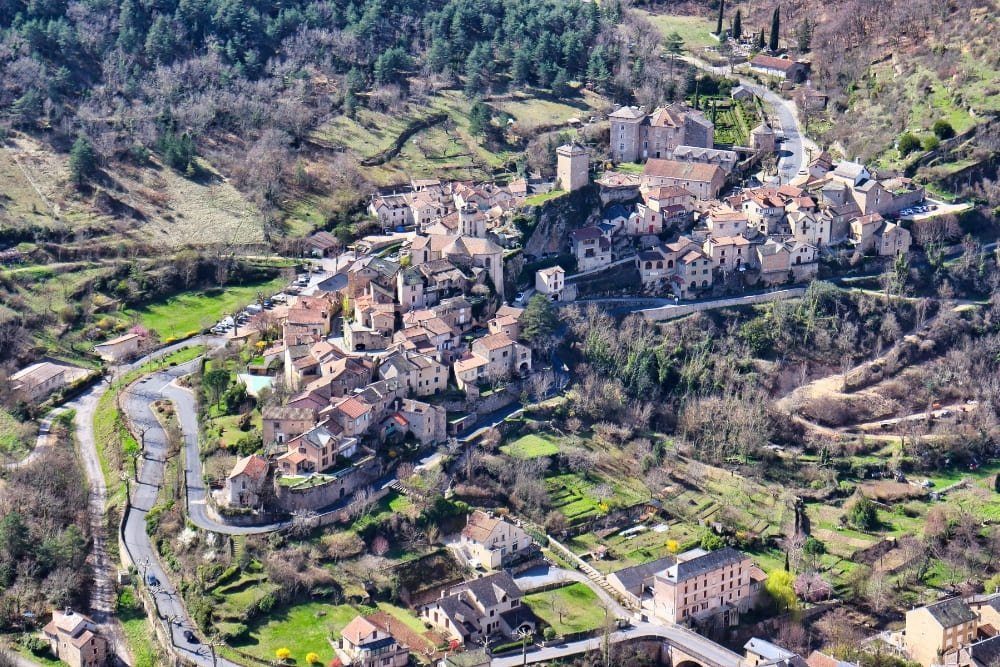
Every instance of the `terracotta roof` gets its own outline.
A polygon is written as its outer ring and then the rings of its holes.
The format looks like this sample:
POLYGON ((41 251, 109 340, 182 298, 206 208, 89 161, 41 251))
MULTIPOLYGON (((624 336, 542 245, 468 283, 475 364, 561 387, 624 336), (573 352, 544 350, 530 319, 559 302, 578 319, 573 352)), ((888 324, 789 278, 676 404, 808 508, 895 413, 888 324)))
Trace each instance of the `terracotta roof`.
POLYGON ((761 67, 771 69, 776 69, 787 73, 796 62, 789 59, 785 59, 764 55, 759 55, 750 60, 751 66, 761 67))
POLYGON ((514 341, 505 333, 500 333, 487 335, 474 341, 474 345, 478 344, 490 351, 497 350, 514 345, 514 341))
POLYGON ((733 211, 717 210, 711 212, 708 216, 709 219, 713 221, 746 221, 747 217, 745 213, 741 211, 733 211))
POLYGON ((306 455, 301 453, 297 449, 291 450, 277 458, 278 461, 287 461, 297 466, 300 463, 307 460, 306 455))
POLYGON ((485 543, 496 527, 503 520, 498 517, 492 517, 480 510, 475 510, 468 518, 467 523, 461 534, 470 540, 481 544, 485 543))
POLYGON ((266 475, 268 468, 267 460, 260 456, 255 454, 239 460, 228 477, 231 479, 241 474, 245 474, 253 479, 260 479, 266 475))
POLYGON ((679 261, 686 263, 697 261, 699 259, 703 258, 703 254, 696 250, 692 250, 684 255, 679 261))
POLYGON ((565 271, 562 267, 557 265, 546 269, 541 269, 537 272, 546 276, 554 276, 559 273, 565 273, 565 271))
POLYGON ((358 418, 370 411, 371 407, 359 400, 353 397, 349 397, 336 404, 336 407, 347 416, 354 419, 358 418))
POLYGON ((408 426, 409 423, 407 419, 397 412, 392 415, 392 419, 397 423, 402 426, 408 426))
POLYGON ((522 316, 526 309, 506 305, 502 305, 496 312, 497 317, 508 315, 518 319, 522 316))
POLYGON ((481 356, 474 354, 467 354, 460 359, 454 362, 453 366, 456 373, 460 373, 480 367, 488 365, 489 361, 481 356))
POLYGON ((699 182, 710 182, 725 175, 718 165, 713 165, 695 162, 688 162, 660 159, 648 159, 641 175, 662 178, 669 178, 699 182))
POLYGON ((645 192, 643 196, 648 201, 651 199, 665 199, 677 197, 693 197, 692 193, 683 187, 675 185, 653 188, 645 192))
POLYGON ((355 645, 363 644, 366 639, 371 639, 381 629, 363 616, 357 616, 342 630, 341 635, 348 641, 355 645))
POLYGON ((444 320, 439 317, 437 317, 427 320, 422 323, 422 327, 429 333, 435 335, 454 335, 454 330, 444 320))

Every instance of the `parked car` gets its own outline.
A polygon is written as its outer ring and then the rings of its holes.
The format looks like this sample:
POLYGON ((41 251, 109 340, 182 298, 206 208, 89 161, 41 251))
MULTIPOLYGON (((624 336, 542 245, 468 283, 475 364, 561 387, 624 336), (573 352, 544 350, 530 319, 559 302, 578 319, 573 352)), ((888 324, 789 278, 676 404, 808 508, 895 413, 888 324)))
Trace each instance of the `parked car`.
POLYGON ((157 577, 154 574, 150 573, 146 576, 147 582, 150 587, 159 587, 160 583, 157 577))
POLYGON ((183 634, 186 641, 196 644, 200 643, 196 635, 190 630, 184 630, 183 634))
POLYGON ((518 292, 515 297, 514 302, 518 304, 523 303, 525 295, 523 292, 518 292))

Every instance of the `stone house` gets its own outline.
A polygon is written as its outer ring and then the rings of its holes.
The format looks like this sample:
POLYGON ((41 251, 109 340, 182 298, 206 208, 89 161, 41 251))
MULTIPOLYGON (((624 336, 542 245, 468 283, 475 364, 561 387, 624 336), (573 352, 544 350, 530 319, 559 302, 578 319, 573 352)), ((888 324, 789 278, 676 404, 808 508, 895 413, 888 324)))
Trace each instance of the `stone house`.
POLYGON ((260 504, 259 493, 265 483, 269 466, 267 459, 259 455, 255 454, 238 460, 227 479, 223 498, 229 507, 256 507, 260 504))
POLYGON ((896 223, 886 221, 877 213, 853 218, 850 223, 850 232, 849 241, 859 251, 863 253, 873 250, 880 256, 892 256, 908 253, 912 240, 910 232, 896 223))
POLYGON ((411 209, 408 196, 404 194, 387 194, 374 196, 368 206, 368 213, 378 219, 383 230, 391 230, 401 226, 408 226, 413 224, 413 213, 411 209))
POLYGON ((398 351, 381 358, 378 367, 380 378, 397 380, 411 394, 415 396, 424 396, 437 394, 446 389, 449 372, 447 367, 431 356, 412 351, 398 351))
POLYGON ((730 209, 714 208, 705 217, 705 222, 711 237, 725 237, 746 236, 748 229, 748 218, 746 213, 730 209))
POLYGON ((533 540, 522 528, 490 512, 476 510, 468 516, 466 525, 460 533, 460 540, 457 546, 464 554, 467 561, 475 561, 488 569, 497 569, 525 552, 531 547, 533 540))
POLYGON ((465 643, 474 642, 484 637, 500 635, 509 639, 516 637, 519 630, 533 631, 535 627, 534 616, 527 607, 521 605, 522 592, 508 572, 500 572, 495 574, 468 581, 449 594, 424 606, 420 615, 423 620, 429 623, 449 638, 465 643))
POLYGON ((455 375, 457 388, 466 392, 474 386, 489 378, 487 374, 487 369, 489 365, 489 360, 476 354, 471 353, 467 353, 453 363, 453 371, 455 375))
POLYGON ((502 305, 492 318, 487 323, 489 334, 503 333, 514 340, 520 339, 520 319, 523 314, 525 309, 506 305, 502 305))
POLYGON ((678 555, 676 563, 655 574, 653 578, 653 605, 655 614, 671 623, 683 623, 703 621, 717 616, 725 627, 738 625, 740 614, 748 611, 750 607, 750 570, 752 563, 750 557, 729 547, 711 552, 695 549, 678 555))
POLYGON ((747 219, 748 227, 755 227, 761 235, 770 235, 776 233, 778 224, 782 221, 785 214, 785 203, 774 188, 760 188, 747 192, 742 205, 742 209, 747 219))
POLYGON ((332 233, 325 231, 320 231, 307 238, 307 247, 312 255, 318 257, 327 257, 335 253, 341 246, 340 242, 332 233))
POLYGON ((344 434, 349 437, 355 437, 364 433, 370 426, 374 418, 372 406, 353 396, 349 396, 333 403, 330 413, 332 421, 339 425, 343 430, 344 434))
POLYGON ((451 243, 442 250, 443 256, 457 266, 466 266, 485 271, 492 283, 495 292, 502 301, 504 286, 503 275, 502 248, 488 239, 467 237, 461 236, 453 239, 451 243))
POLYGON ((267 405, 262 410, 262 441, 266 445, 276 442, 283 443, 309 430, 316 421, 316 410, 308 407, 295 407, 275 405, 267 405))
POLYGON ((577 269, 582 272, 601 267, 611 263, 611 244, 597 227, 587 227, 569 232, 571 250, 577 261, 577 269))
POLYGON ((644 107, 621 107, 608 116, 611 123, 610 140, 613 160, 617 162, 638 162, 648 159, 668 159, 678 147, 685 146, 712 149, 714 144, 714 126, 700 111, 692 109, 683 103, 676 103, 655 110, 648 116, 644 107))
POLYGON ((444 408, 411 399, 400 399, 395 402, 395 410, 386 420, 391 423, 382 435, 387 438, 394 430, 405 434, 409 432, 420 442, 424 444, 434 444, 444 442, 447 438, 447 413, 444 408))
POLYGON ((942 656, 973 643, 977 638, 979 620, 977 615, 961 597, 955 597, 911 610, 906 613, 905 624, 904 645, 910 659, 926 667, 942 663, 942 656))
POLYGON ((792 236, 797 240, 818 247, 830 245, 831 226, 830 221, 809 212, 799 210, 788 213, 786 217, 789 224, 792 236))
POLYGON ((695 162, 685 162, 667 159, 649 159, 645 165, 640 180, 642 188, 652 188, 664 186, 679 186, 687 190, 700 199, 707 200, 716 198, 725 184, 726 179, 724 171, 717 165, 706 164, 695 162))
POLYGON ((485 335, 473 341, 471 348, 472 353, 488 361, 488 365, 485 372, 488 378, 515 376, 519 374, 525 374, 531 371, 531 350, 526 346, 517 342, 503 333, 485 335))
POLYGON ((103 667, 107 658, 107 640, 99 634, 97 626, 91 618, 67 608, 63 611, 53 610, 52 619, 43 629, 42 636, 48 641, 52 654, 72 667, 103 667))

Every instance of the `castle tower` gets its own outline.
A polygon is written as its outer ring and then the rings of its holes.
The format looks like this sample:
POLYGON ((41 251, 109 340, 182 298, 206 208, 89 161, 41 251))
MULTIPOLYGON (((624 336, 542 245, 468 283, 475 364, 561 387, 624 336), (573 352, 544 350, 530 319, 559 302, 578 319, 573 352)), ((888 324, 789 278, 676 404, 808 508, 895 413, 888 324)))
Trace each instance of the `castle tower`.
POLYGON ((589 151, 577 143, 562 145, 556 149, 557 155, 557 177, 562 189, 568 192, 572 192, 586 186, 589 182, 589 151))

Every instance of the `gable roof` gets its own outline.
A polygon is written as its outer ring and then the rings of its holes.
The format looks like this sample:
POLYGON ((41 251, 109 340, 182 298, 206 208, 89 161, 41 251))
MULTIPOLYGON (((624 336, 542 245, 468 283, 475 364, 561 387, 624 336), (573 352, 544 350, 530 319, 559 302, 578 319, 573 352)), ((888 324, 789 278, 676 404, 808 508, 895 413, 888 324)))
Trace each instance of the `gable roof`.
POLYGON ((719 166, 702 163, 661 159, 648 159, 641 175, 662 178, 671 178, 681 180, 710 183, 717 179, 724 179, 724 173, 719 166))
POLYGON ((490 351, 501 349, 511 346, 515 342, 505 333, 501 332, 499 333, 486 335, 473 342, 475 346, 477 344, 490 351))
POLYGON ((601 238, 603 235, 600 229, 593 227, 584 227, 584 228, 572 230, 569 235, 574 241, 595 240, 601 238))
POLYGON ((476 510, 467 518, 467 523, 461 534, 465 537, 477 543, 484 543, 503 520, 499 517, 494 517, 480 510, 476 510))
POLYGON ((973 621, 978 617, 965 601, 960 597, 955 597, 925 606, 925 608, 930 614, 941 626, 946 628, 973 621))
POLYGON ((675 563, 675 556, 669 555, 656 560, 643 564, 624 568, 614 572, 609 575, 615 577, 626 590, 632 591, 636 591, 642 587, 643 581, 647 580, 656 573, 665 569, 675 563))
POLYGON ((796 64, 796 61, 764 55, 758 55, 750 60, 751 66, 780 70, 786 73, 796 64))
POLYGON ((366 618, 358 615, 342 630, 341 635, 348 641, 355 645, 363 645, 366 639, 370 639, 377 634, 380 628, 366 618))
POLYGON ((231 479, 241 474, 245 474, 253 479, 259 479, 266 475, 268 468, 268 461, 260 455, 254 454, 253 455, 240 459, 234 467, 228 478, 231 479))
POLYGON ((467 589, 483 607, 488 608, 497 605, 504 596, 508 598, 520 598, 522 594, 521 590, 508 572, 502 571, 495 574, 472 580, 466 583, 467 589))
POLYGON ((371 406, 368 405, 354 397, 348 397, 336 404, 336 408, 350 418, 356 419, 371 411, 371 406))
POLYGON ((680 555, 676 564, 666 569, 662 576, 674 582, 681 582, 711 571, 748 560, 748 556, 730 547, 725 547, 718 550, 695 555, 698 550, 693 550, 680 555), (687 554, 693 554, 692 558, 684 559, 687 554))

